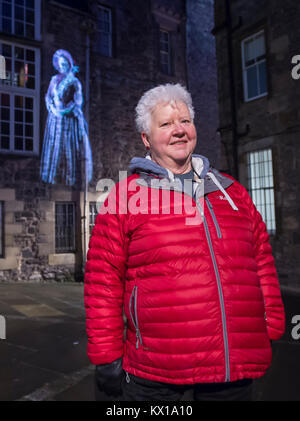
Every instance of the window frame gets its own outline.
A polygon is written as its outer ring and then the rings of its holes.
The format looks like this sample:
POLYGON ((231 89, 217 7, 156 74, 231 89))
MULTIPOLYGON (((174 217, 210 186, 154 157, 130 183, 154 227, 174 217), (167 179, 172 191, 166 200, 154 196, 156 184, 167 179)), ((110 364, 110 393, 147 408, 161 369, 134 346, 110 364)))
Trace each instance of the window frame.
POLYGON ((248 191, 254 203, 261 215, 266 225, 269 235, 276 235, 277 228, 276 211, 275 195, 273 155, 272 148, 268 147, 267 148, 250 151, 246 153, 247 173, 247 177, 248 191), (250 155, 254 156, 255 153, 259 153, 257 162, 253 162, 251 166, 257 165, 256 171, 252 174, 251 168, 250 155), (261 203, 256 203, 253 192, 262 192, 263 199, 261 203), (267 204, 266 191, 270 191, 269 198, 271 202, 267 204), (258 179, 260 187, 254 187, 255 185, 254 179, 258 179), (267 152, 267 161, 265 158, 261 159, 261 155, 267 152), (267 170, 266 166, 270 164, 271 174, 267 170), (268 179, 270 185, 266 186, 265 179, 268 179), (268 216, 267 206, 269 206, 269 213, 271 218, 266 217, 268 216), (268 152, 270 152, 270 159, 268 156, 268 152), (258 172, 258 177, 254 176, 258 172), (264 211, 260 212, 261 207, 264 211), (262 164, 264 164, 262 170, 262 164))
POLYGON ((97 214, 98 216, 97 207, 97 202, 93 201, 90 201, 89 204, 89 237, 91 236, 93 228, 94 228, 96 220, 97 214))
MULTIPOLYGON (((256 99, 262 98, 268 95, 269 93, 268 81, 267 64, 266 37, 265 30, 263 29, 245 38, 241 41, 241 48, 242 66, 243 82, 244 102, 248 102, 252 101, 256 99), (248 87, 247 70, 251 67, 257 67, 261 62, 266 62, 266 75, 267 81, 266 86, 267 84, 266 92, 253 97, 249 98, 248 91, 248 87), (257 62, 256 60, 254 65, 246 66, 245 63, 245 43, 252 39, 254 40, 256 38, 260 36, 261 35, 263 35, 265 51, 264 56, 264 58, 258 61, 257 62)), ((259 83, 259 77, 258 79, 258 85, 259 83)))
POLYGON ((0 203, 0 258, 4 258, 5 256, 5 235, 4 228, 5 224, 4 217, 5 213, 4 212, 5 202, 1 200, 0 203))
MULTIPOLYGON (((10 97, 10 118, 9 122, 10 126, 10 149, 2 149, 0 143, 0 154, 10 154, 26 156, 35 156, 39 154, 40 144, 39 136, 40 137, 39 129, 40 120, 39 116, 40 112, 40 71, 41 67, 40 60, 40 49, 35 47, 5 40, 0 38, 0 44, 10 45, 12 48, 12 67, 11 72, 14 76, 14 61, 15 63, 14 50, 16 47, 24 49, 29 49, 35 51, 35 88, 33 89, 21 87, 19 86, 5 85, 3 81, 0 81, 1 94, 8 94, 10 97), (14 144, 15 139, 14 136, 14 131, 15 115, 14 117, 15 108, 14 97, 17 96, 28 97, 33 98, 33 151, 19 150, 15 149, 14 144)), ((23 121, 23 126, 26 124, 23 121)))
POLYGON ((106 6, 99 4, 98 3, 97 10, 97 18, 96 31, 97 35, 96 40, 97 45, 96 48, 97 52, 103 57, 113 58, 113 13, 112 9, 106 6), (99 29, 100 13, 100 11, 104 11, 109 12, 109 27, 110 31, 109 32, 105 32, 99 29), (102 52, 100 47, 101 37, 101 33, 109 34, 109 54, 107 55, 102 52))
MULTIPOLYGON (((35 16, 34 21, 33 27, 34 25, 34 36, 33 38, 22 35, 17 35, 15 32, 15 0, 11 0, 12 6, 12 15, 11 19, 12 25, 12 31, 10 32, 3 31, 2 26, 2 21, 0 18, 0 33, 19 37, 30 40, 41 40, 41 0, 34 0, 34 12, 35 16)), ((0 9, 1 11, 2 4, 2 0, 0 0, 0 9)), ((23 19, 24 25, 25 25, 26 20, 23 19)), ((25 5, 25 9, 26 11, 26 7, 25 5)))
POLYGON ((168 30, 164 28, 160 27, 159 30, 159 64, 160 72, 165 75, 171 76, 172 74, 172 57, 171 38, 171 32, 168 30), (161 34, 164 33, 168 35, 168 39, 167 43, 168 47, 168 52, 165 51, 161 49, 161 34), (163 71, 162 66, 162 55, 167 56, 168 71, 167 72, 163 71))
POLYGON ((72 254, 76 252, 76 202, 68 201, 55 201, 55 221, 54 240, 55 254, 65 254, 72 253, 72 254), (60 247, 60 249, 57 244, 58 240, 56 239, 58 238, 57 233, 57 205, 72 205, 73 209, 72 216, 73 221, 72 242, 71 240, 72 244, 69 248, 64 248, 60 247))

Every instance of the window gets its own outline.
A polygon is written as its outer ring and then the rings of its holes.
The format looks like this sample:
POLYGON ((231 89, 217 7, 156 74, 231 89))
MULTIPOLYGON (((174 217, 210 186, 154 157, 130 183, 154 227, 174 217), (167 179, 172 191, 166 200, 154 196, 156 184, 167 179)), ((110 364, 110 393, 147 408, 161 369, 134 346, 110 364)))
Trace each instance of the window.
POLYGON ((242 41, 242 54, 243 70, 244 92, 245 101, 249 101, 267 95, 267 79, 266 58, 265 39, 264 32, 262 31, 242 41))
POLYGON ((40 53, 38 49, 0 41, 0 53, 5 57, 6 65, 6 79, 0 81, 0 86, 1 90, 0 97, 0 152, 37 154, 39 150, 39 98, 40 82, 38 77, 40 68, 40 53))
POLYGON ((99 6, 98 11, 97 35, 96 39, 97 41, 97 49, 102 56, 112 57, 112 14, 111 10, 103 6, 99 6))
POLYGON ((164 30, 160 30, 160 68, 161 72, 170 75, 171 73, 171 56, 170 37, 170 33, 164 30))
POLYGON ((4 257, 4 202, 2 201, 0 201, 0 257, 4 257))
POLYGON ((71 202, 57 202, 55 205, 55 247, 56 253, 69 253, 75 251, 75 204, 71 202))
POLYGON ((41 8, 40 0, 0 0, 0 31, 6 33, 22 37, 34 39, 40 39, 40 6, 41 8))
POLYGON ((272 154, 271 149, 267 149, 261 151, 251 152, 247 154, 248 176, 248 180, 249 192, 255 205, 262 216, 263 219, 266 224, 268 232, 271 234, 275 234, 276 229, 275 218, 274 184, 273 181, 272 154))
POLYGON ((90 202, 89 205, 89 234, 91 237, 93 227, 94 227, 97 214, 98 214, 97 210, 97 206, 96 202, 90 202))

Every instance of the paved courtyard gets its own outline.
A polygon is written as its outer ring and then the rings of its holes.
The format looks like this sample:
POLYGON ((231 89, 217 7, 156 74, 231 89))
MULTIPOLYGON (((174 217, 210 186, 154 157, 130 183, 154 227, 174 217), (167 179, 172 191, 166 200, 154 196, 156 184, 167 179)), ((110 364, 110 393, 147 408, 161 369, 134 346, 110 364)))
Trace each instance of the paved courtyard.
MULTIPOLYGON (((94 401, 93 377, 94 367, 89 362, 86 353, 87 341, 85 327, 85 314, 83 300, 83 284, 67 283, 43 284, 9 284, 1 283, 0 288, 0 315, 4 316, 6 324, 6 339, 0 339, 0 401, 25 400, 38 401, 42 400, 61 401, 94 401)), ((291 322, 293 315, 300 315, 300 294, 286 290, 283 294, 287 319, 285 337, 273 344, 273 365, 264 378, 255 381, 255 400, 293 400, 300 401, 300 340, 293 339, 291 333, 294 326, 291 322)))

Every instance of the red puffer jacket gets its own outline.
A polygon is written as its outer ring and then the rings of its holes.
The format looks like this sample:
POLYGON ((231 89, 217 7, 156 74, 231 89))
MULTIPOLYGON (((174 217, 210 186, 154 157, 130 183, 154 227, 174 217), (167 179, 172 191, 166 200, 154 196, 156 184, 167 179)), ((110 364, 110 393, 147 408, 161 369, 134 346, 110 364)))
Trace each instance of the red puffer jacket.
MULTIPOLYGON (((209 171, 202 157, 194 156, 193 162, 202 164, 200 178, 208 185, 202 203, 204 214, 198 224, 186 224, 186 212, 180 214, 174 210, 174 202, 185 195, 175 189, 168 193, 171 199, 170 212, 165 212, 163 201, 158 199, 151 212, 149 196, 153 190, 148 181, 163 175, 159 171, 155 174, 155 164, 151 162, 150 171, 146 162, 143 183, 139 174, 135 174, 117 184, 106 201, 106 206, 115 193, 116 200, 116 212, 98 214, 91 238, 85 277, 85 301, 89 359, 94 364, 109 363, 123 356, 123 369, 133 375, 156 381, 178 384, 188 384, 233 381, 245 378, 256 378, 263 375, 271 363, 271 351, 270 340, 279 339, 284 332, 285 318, 279 285, 266 227, 245 188, 236 181, 213 170, 209 171), (123 307, 127 320, 126 338, 124 342, 123 307), (138 197, 132 186, 140 188, 138 197), (133 203, 140 207, 138 212, 134 211, 133 203)), ((143 164, 139 164, 135 170, 141 173, 143 164)), ((195 213, 200 214, 201 208, 200 204, 195 213)), ((161 189, 159 193, 164 194, 167 190, 161 189)))

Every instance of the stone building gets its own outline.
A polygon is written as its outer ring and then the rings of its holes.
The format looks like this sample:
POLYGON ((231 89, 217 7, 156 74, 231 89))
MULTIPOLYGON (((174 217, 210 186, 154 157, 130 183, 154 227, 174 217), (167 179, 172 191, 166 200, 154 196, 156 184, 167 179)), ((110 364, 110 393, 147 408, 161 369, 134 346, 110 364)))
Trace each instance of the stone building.
MULTIPOLYGON (((96 190, 97 181, 103 178, 111 178, 118 182, 118 170, 126 170, 132 156, 145 156, 144 147, 134 126, 134 109, 138 100, 144 91, 158 84, 166 82, 188 84, 186 45, 192 37, 186 34, 187 6, 185 0, 92 0, 88 1, 62 0, 0 0, 0 54, 5 57, 7 78, 0 82, 1 131, 0 141, 0 280, 21 281, 44 281, 74 279, 81 279, 90 232, 96 215, 96 204, 101 193, 96 190), (48 114, 45 104, 45 96, 52 76, 57 73, 52 64, 53 55, 57 49, 67 50, 72 55, 75 65, 79 67, 78 78, 82 84, 84 116, 88 124, 93 160, 93 178, 86 189, 81 182, 68 187, 58 178, 55 184, 43 182, 40 175, 41 154, 44 134, 48 114)), ((213 26, 211 5, 210 12, 211 23, 205 22, 210 31, 213 26)))
POLYGON ((277 0, 248 1, 244 0, 215 0, 215 26, 212 32, 215 36, 217 56, 220 132, 222 145, 221 168, 239 178, 240 182, 247 187, 267 225, 281 284, 296 288, 300 288, 299 254, 300 250, 299 223, 299 191, 300 149, 299 145, 300 127, 299 123, 300 113, 300 73, 296 66, 300 59, 294 56, 300 55, 300 30, 299 26, 300 10, 299 5, 292 0, 281 1, 277 0))

